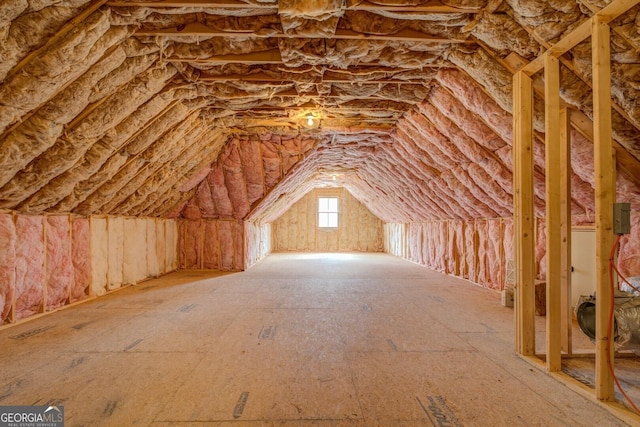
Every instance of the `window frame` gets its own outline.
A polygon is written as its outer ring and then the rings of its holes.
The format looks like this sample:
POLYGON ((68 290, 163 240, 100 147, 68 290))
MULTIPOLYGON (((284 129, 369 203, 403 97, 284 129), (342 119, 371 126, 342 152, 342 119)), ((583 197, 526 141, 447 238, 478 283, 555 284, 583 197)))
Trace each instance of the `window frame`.
POLYGON ((323 195, 317 197, 317 211, 316 209, 317 228, 321 230, 334 230, 339 228, 340 222, 340 216, 339 197, 332 195, 323 195), (331 202, 327 202, 327 206, 326 210, 321 210, 325 208, 323 208, 321 199, 335 200, 335 210, 331 210, 331 202), (326 215, 327 220, 326 221, 327 225, 321 225, 323 221, 321 220, 322 214, 326 215), (333 225, 331 220, 333 217, 335 220, 335 226, 333 225))

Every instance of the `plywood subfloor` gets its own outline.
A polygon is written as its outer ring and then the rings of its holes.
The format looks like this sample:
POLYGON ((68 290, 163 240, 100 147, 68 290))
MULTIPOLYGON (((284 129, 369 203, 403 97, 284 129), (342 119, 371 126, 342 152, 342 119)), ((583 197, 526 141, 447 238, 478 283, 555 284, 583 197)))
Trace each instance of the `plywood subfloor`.
POLYGON ((221 275, 202 272, 180 272, 127 289, 100 299, 0 331, 0 405, 63 404, 68 426, 186 425, 201 426, 562 426, 621 426, 626 424, 514 355, 513 310, 501 307, 498 294, 384 254, 275 254, 243 273, 221 275))

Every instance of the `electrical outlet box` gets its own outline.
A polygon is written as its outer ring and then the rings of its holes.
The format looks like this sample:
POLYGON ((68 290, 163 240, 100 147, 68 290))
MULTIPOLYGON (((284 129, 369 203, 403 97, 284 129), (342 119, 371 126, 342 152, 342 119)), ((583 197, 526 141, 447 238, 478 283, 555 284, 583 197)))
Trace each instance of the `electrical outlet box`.
POLYGON ((613 224, 614 234, 618 235, 629 234, 630 232, 630 203, 615 203, 613 206, 613 224))

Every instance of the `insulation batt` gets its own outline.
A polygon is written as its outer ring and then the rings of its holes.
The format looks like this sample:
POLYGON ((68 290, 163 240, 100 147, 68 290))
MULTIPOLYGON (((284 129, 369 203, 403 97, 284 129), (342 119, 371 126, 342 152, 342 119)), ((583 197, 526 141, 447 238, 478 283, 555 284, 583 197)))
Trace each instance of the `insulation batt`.
POLYGON ((92 217, 90 220, 91 242, 91 272, 92 274, 90 290, 91 295, 96 295, 98 296, 106 294, 108 270, 109 240, 107 225, 107 218, 102 218, 92 217))
POLYGON ((165 83, 176 71, 172 66, 165 69, 155 69, 141 75, 128 84, 123 91, 111 97, 97 109, 93 111, 74 129, 64 138, 59 139, 55 147, 48 150, 16 175, 10 182, 0 189, 0 195, 10 203, 20 201, 44 186, 48 181, 64 172, 75 164, 95 142, 103 136, 108 129, 118 124, 163 87, 165 83), (121 107, 126 104, 126 108, 121 107))
MULTIPOLYGON (((91 69, 68 87, 36 111, 34 115, 26 120, 0 142, 0 157, 3 167, 0 176, 0 186, 6 184, 8 180, 35 158, 53 145, 63 133, 63 125, 67 124, 87 106, 89 102, 87 98, 91 95, 91 86, 124 59, 122 49, 117 49, 100 61, 100 66, 91 69)), ((117 43, 124 34, 108 32, 99 42, 98 51, 87 58, 87 63, 79 68, 82 70, 101 58, 97 55, 102 55, 112 44, 117 43)))
POLYGON ((107 217, 108 239, 108 280, 107 289, 112 290, 120 287, 124 281, 124 273, 123 268, 125 256, 125 219, 121 217, 111 217, 107 217))
POLYGON ((9 315, 15 291, 16 283, 16 251, 17 237, 12 215, 8 214, 0 214, 0 324, 4 323, 7 319, 9 315))
POLYGON ((71 254, 71 248, 70 221, 68 216, 56 215, 58 216, 46 216, 46 275, 47 279, 46 300, 46 306, 47 310, 56 308, 66 304, 69 298, 70 287, 74 281, 74 269, 71 254))
MULTIPOLYGON (((41 189, 20 205, 19 209, 23 210, 34 209, 40 211, 44 210, 54 205, 74 190, 77 183, 89 178, 97 172, 104 163, 114 152, 119 147, 114 147, 110 142, 107 136, 91 146, 84 156, 80 159, 68 170, 50 181, 41 189)), ((115 81, 114 84, 122 84, 127 81, 139 72, 144 71, 151 63, 143 63, 143 67, 136 67, 129 64, 125 64, 126 69, 132 68, 125 80, 118 79, 111 75, 108 76, 110 81, 115 81)), ((99 99, 87 100, 86 106, 90 102, 95 102, 99 99)), ((94 84, 89 84, 84 87, 93 88, 94 84)), ((102 64, 98 62, 97 67, 104 68, 99 66, 102 64)), ((94 90, 89 92, 94 95, 94 90)))
POLYGON ((203 257, 204 259, 203 268, 208 269, 220 269, 220 243, 218 233, 217 221, 205 221, 205 234, 206 238, 204 240, 203 257))
POLYGON ((42 309, 45 274, 44 267, 45 257, 43 216, 17 215, 15 220, 17 240, 16 245, 16 280, 15 303, 16 319, 22 319, 38 312, 42 309))
MULTIPOLYGON (((78 13, 77 9, 73 7, 51 7, 19 16, 23 11, 20 6, 27 5, 27 1, 20 2, 16 1, 1 2, 9 9, 12 2, 13 10, 7 11, 8 17, 0 10, 0 28, 5 26, 9 27, 5 37, 1 37, 0 50, 0 81, 4 79, 10 70, 14 66, 32 50, 42 46, 52 34, 56 34, 64 24, 78 13)), ((1 4, 0 8, 5 9, 1 4)))
POLYGON ((72 259, 74 270, 74 279, 70 291, 70 302, 74 302, 86 297, 88 288, 91 282, 91 241, 90 224, 88 218, 78 218, 72 217, 72 259))
POLYGON ((622 237, 620 241, 620 245, 617 262, 617 265, 621 274, 626 277, 640 276, 640 213, 636 211, 631 213, 631 233, 622 237))
POLYGON ((158 277, 160 274, 160 267, 157 250, 157 222, 153 219, 145 219, 146 227, 146 233, 145 246, 147 262, 146 263, 146 267, 144 271, 144 278, 149 277, 158 277))
POLYGON ((440 70, 436 76, 436 80, 445 87, 452 91, 455 97, 471 112, 483 118, 495 133, 501 137, 504 142, 510 145, 513 138, 512 127, 512 117, 504 110, 479 87, 477 83, 464 74, 465 73, 458 70, 440 70))
MULTIPOLYGON (((131 242, 131 246, 137 250, 134 259, 136 260, 135 264, 136 270, 136 281, 140 281, 145 279, 149 276, 148 271, 147 248, 147 221, 153 221, 152 219, 136 218, 135 221, 135 241, 131 242)), ((125 236, 125 245, 128 241, 130 236, 125 236)), ((126 265, 126 259, 125 261, 125 267, 126 265)), ((155 241, 153 245, 155 246, 155 241)))
POLYGON ((108 13, 100 11, 91 15, 80 24, 84 31, 77 31, 69 32, 48 51, 23 67, 20 73, 15 73, 8 75, 0 88, 0 97, 1 103, 4 107, 0 112, 0 130, 4 131, 7 126, 17 121, 23 115, 56 93, 66 82, 71 81, 80 76, 87 66, 99 59, 108 46, 104 50, 94 49, 94 45, 110 28, 108 13), (73 51, 73 55, 64 53, 73 51), (35 84, 32 79, 36 75, 35 84))
POLYGON ((141 157, 145 162, 136 173, 114 197, 109 203, 103 205, 102 209, 113 214, 126 215, 140 203, 144 200, 145 196, 151 192, 168 172, 166 166, 172 161, 177 161, 191 151, 200 148, 195 143, 204 131, 203 127, 196 124, 181 138, 165 145, 156 144, 143 153, 141 157))
MULTIPOLYGON (((159 168, 149 168, 144 174, 145 180, 140 179, 132 180, 129 189, 130 195, 115 209, 110 212, 118 214, 124 214, 134 216, 164 216, 171 206, 166 207, 161 213, 149 210, 151 205, 159 202, 162 207, 163 199, 157 195, 163 195, 168 198, 175 194, 180 198, 182 193, 176 193, 178 188, 184 185, 186 181, 198 171, 211 163, 219 151, 220 140, 211 137, 211 132, 200 133, 201 129, 197 127, 185 137, 186 147, 180 151, 176 148, 173 159, 166 157, 158 159, 157 163, 165 163, 159 168), (198 144, 199 139, 212 140, 207 146, 198 144), (166 178, 172 176, 179 177, 175 182, 166 178)), ((193 192, 189 189, 185 194, 193 192)))
POLYGON ((249 140, 241 141, 239 146, 242 164, 242 168, 246 185, 249 205, 251 205, 257 200, 263 196, 265 191, 264 178, 264 174, 262 168, 262 156, 260 150, 260 141, 253 139, 249 140))
POLYGON ((229 196, 233 206, 234 216, 238 219, 244 218, 250 209, 250 205, 247 192, 247 185, 243 175, 240 151, 238 146, 240 141, 234 140, 229 142, 230 146, 230 150, 226 158, 223 166, 225 181, 227 183, 229 196))
POLYGON ((184 258, 184 268, 189 269, 197 269, 201 268, 201 248, 202 244, 201 221, 187 221, 182 224, 185 228, 182 233, 183 237, 183 245, 182 250, 184 258))

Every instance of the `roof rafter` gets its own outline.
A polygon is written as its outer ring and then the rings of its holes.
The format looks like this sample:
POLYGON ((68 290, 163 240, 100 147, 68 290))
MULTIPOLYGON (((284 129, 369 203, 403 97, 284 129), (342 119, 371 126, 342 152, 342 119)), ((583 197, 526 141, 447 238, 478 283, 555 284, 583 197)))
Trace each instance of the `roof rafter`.
MULTIPOLYGON (((215 29, 198 22, 193 22, 181 26, 159 29, 141 29, 136 31, 136 36, 160 36, 183 37, 217 37, 240 38, 292 38, 292 36, 282 32, 267 32, 261 33, 253 31, 227 31, 215 29)), ((414 41, 443 44, 471 43, 464 39, 454 39, 435 36, 422 32, 409 29, 405 29, 391 34, 371 34, 358 32, 346 29, 337 29, 334 34, 322 38, 344 40, 364 40, 399 41, 414 41)), ((306 39, 312 39, 317 37, 301 34, 303 35, 295 35, 295 38, 306 39)))
MULTIPOLYGON (((277 4, 249 4, 239 0, 168 0, 146 1, 133 1, 113 0, 106 3, 112 7, 134 7, 167 8, 177 7, 210 8, 245 9, 278 9, 277 4)), ((445 5, 441 0, 430 0, 418 5, 382 5, 373 3, 365 0, 356 4, 347 6, 344 10, 366 11, 412 12, 437 13, 466 13, 470 14, 482 12, 482 8, 468 8, 451 6, 445 5)))

